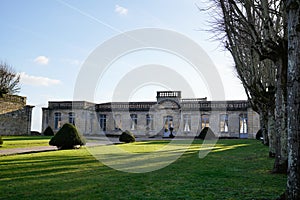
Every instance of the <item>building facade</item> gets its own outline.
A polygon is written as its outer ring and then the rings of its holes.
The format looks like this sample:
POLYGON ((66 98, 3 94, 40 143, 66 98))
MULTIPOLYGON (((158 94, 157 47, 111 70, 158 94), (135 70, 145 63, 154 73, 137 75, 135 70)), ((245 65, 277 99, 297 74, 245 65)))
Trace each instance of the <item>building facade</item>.
POLYGON ((172 129, 174 135, 178 136, 193 137, 199 134, 204 127, 210 127, 213 132, 220 137, 250 138, 254 138, 260 127, 258 114, 254 112, 247 101, 209 101, 205 98, 198 98, 182 99, 180 91, 161 91, 157 93, 157 101, 153 102, 114 102, 98 104, 82 101, 49 102, 48 108, 43 108, 43 125, 42 130, 49 126, 56 132, 65 123, 72 123, 85 135, 118 135, 125 130, 129 130, 137 136, 168 136, 172 129))
POLYGON ((48 102, 48 108, 42 108, 42 133, 49 125, 55 133, 61 128, 63 124, 67 123, 71 123, 76 126, 81 133, 88 135, 93 135, 99 133, 100 130, 98 120, 96 115, 95 108, 96 104, 84 101, 62 101, 58 102, 48 102))

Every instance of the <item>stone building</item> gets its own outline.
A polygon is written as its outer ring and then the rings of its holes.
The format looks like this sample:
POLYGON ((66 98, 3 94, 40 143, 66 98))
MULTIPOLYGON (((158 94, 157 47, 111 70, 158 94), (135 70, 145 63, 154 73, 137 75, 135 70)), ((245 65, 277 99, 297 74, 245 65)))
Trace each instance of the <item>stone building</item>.
POLYGON ((0 98, 0 135, 30 135, 31 131, 32 111, 33 106, 26 105, 26 97, 22 97, 20 96, 3 94, 0 98))
POLYGON ((55 132, 66 122, 72 123, 85 135, 114 135, 119 134, 123 130, 129 130, 136 135, 149 136, 157 135, 162 136, 168 136, 170 133, 170 129, 173 129, 173 133, 178 136, 193 137, 199 134, 204 127, 210 127, 214 133, 221 137, 254 138, 260 127, 258 114, 254 112, 247 101, 209 101, 205 98, 198 98, 182 99, 180 91, 162 91, 157 93, 157 101, 153 102, 114 102, 98 104, 82 101, 49 102, 48 108, 43 108, 43 123, 42 128, 44 131, 47 126, 51 126, 55 132))
POLYGON ((84 101, 63 101, 59 102, 48 102, 48 108, 42 108, 43 113, 42 114, 42 132, 49 126, 56 132, 61 128, 63 124, 67 123, 71 123, 75 125, 79 129, 81 133, 92 135, 99 133, 100 131, 97 114, 96 115, 95 108, 96 104, 84 101))

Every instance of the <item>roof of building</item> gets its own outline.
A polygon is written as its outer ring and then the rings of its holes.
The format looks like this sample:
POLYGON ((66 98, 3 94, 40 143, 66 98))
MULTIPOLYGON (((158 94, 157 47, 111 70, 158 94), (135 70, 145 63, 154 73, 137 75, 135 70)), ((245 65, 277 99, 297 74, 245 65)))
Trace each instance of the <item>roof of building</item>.
POLYGON ((179 109, 187 111, 199 110, 203 111, 220 110, 232 111, 237 110, 245 110, 251 106, 247 100, 225 101, 207 101, 207 98, 189 98, 181 99, 181 91, 157 91, 157 101, 133 102, 114 102, 100 103, 98 104, 90 102, 84 101, 49 101, 48 108, 42 108, 45 109, 92 109, 98 112, 121 111, 148 111, 154 107, 163 109, 164 108, 179 109), (168 106, 164 106, 158 107, 158 105, 164 105, 167 101, 174 102, 177 104, 172 107, 168 106))

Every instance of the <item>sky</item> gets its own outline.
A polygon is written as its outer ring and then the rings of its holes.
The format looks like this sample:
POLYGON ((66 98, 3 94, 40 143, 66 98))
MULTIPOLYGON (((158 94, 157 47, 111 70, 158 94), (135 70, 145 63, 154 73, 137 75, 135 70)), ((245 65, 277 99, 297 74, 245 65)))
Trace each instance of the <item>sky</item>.
MULTIPOLYGON (((139 0, 120 0, 116 1, 92 0, 28 0, 24 1, 16 0, 0 0, 0 60, 12 66, 21 77, 21 91, 19 95, 27 97, 27 104, 35 106, 32 118, 32 130, 41 131, 41 107, 47 107, 49 101, 74 100, 74 90, 80 74, 90 56, 100 46, 113 38, 131 31, 149 28, 155 28, 172 31, 185 36, 192 40, 202 48, 216 68, 223 84, 226 100, 245 100, 246 96, 243 88, 233 68, 234 64, 229 53, 225 51, 219 41, 214 40, 214 34, 206 30, 210 29, 209 23, 211 16, 204 12, 200 12, 197 6, 205 8, 207 7, 203 0, 157 0, 153 1, 139 0)), ((178 74, 194 89, 197 97, 207 97, 212 100, 220 100, 213 99, 204 77, 198 76, 191 65, 179 55, 157 49, 142 49, 124 54, 111 62, 106 68, 105 72, 97 81, 92 99, 81 99, 100 103, 112 101, 155 101, 156 91, 161 90, 182 90, 183 97, 188 97, 181 82, 177 83, 183 87, 176 88, 175 78, 178 74), (146 70, 142 72, 155 80, 161 78, 170 81, 172 86, 155 81, 134 85, 126 98, 118 94, 116 87, 122 86, 126 88, 129 77, 137 73, 139 67, 146 70), (160 68, 155 76, 150 69, 160 68)), ((122 48, 124 43, 114 45, 115 49, 122 48)), ((214 74, 210 76, 218 76, 214 74)))

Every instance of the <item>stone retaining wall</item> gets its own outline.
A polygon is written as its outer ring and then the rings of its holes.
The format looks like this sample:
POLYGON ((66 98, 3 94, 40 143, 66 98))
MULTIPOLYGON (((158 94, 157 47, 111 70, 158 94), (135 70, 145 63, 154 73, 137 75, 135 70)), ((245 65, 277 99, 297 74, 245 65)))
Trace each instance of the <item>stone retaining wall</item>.
POLYGON ((26 106, 26 97, 24 97, 13 95, 3 95, 0 99, 0 135, 30 135, 31 127, 31 122, 32 110, 33 106, 26 106))
POLYGON ((11 95, 3 94, 2 98, 0 95, 0 115, 3 114, 14 111, 18 110, 22 108, 26 105, 26 97, 23 97, 15 95, 11 95))

